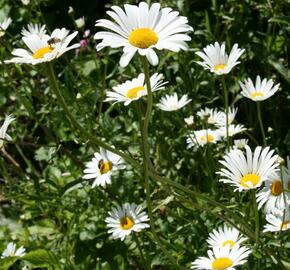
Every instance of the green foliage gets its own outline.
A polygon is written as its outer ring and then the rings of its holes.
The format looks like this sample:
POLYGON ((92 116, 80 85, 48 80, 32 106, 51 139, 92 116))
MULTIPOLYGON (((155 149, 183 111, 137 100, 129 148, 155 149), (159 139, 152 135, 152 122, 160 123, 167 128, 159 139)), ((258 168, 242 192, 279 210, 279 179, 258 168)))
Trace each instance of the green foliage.
MULTIPOLYGON (((123 5, 125 1, 49 1, 31 0, 27 7, 19 1, 0 0, 0 22, 8 13, 14 21, 1 40, 0 52, 0 109, 1 124, 5 114, 13 114, 16 119, 9 127, 8 133, 14 138, 11 143, 5 142, 5 149, 19 166, 1 152, 0 159, 0 254, 8 243, 14 241, 28 250, 25 256, 0 259, 0 269, 21 269, 26 263, 33 269, 93 269, 106 270, 144 269, 140 253, 131 234, 123 241, 112 239, 107 232, 105 220, 114 203, 132 202, 145 205, 145 188, 142 170, 132 164, 126 163, 126 170, 115 173, 110 186, 91 188, 92 181, 82 179, 85 165, 100 148, 70 123, 52 91, 45 65, 6 65, 1 62, 11 58, 11 49, 22 46, 20 30, 29 23, 45 23, 50 31, 57 27, 75 30, 74 19, 85 16, 87 25, 80 31, 76 40, 83 39, 83 29, 91 29, 87 47, 78 54, 73 51, 67 53, 53 63, 62 95, 79 124, 83 126, 86 132, 128 155, 141 165, 142 161, 141 136, 138 115, 133 104, 125 106, 104 101, 106 91, 123 82, 136 77, 143 72, 140 57, 136 56, 125 70, 118 65, 122 49, 105 49, 96 53, 93 34, 100 30, 94 26, 96 19, 108 18, 105 12, 112 4, 123 5), (74 14, 67 14, 69 6, 74 7, 74 14)), ((154 93, 154 104, 149 130, 150 156, 155 172, 188 189, 183 190, 154 179, 150 180, 154 222, 158 235, 164 247, 181 266, 188 269, 191 262, 199 256, 204 256, 208 248, 206 241, 209 233, 224 222, 238 226, 245 233, 251 234, 255 227, 255 216, 249 194, 237 193, 229 186, 219 183, 216 173, 220 167, 218 160, 224 155, 225 146, 207 146, 197 151, 186 148, 186 138, 191 129, 204 129, 207 125, 196 117, 196 111, 206 106, 219 109, 224 107, 221 80, 195 63, 200 59, 193 53, 216 41, 225 42, 228 50, 235 43, 246 50, 239 65, 225 78, 229 89, 229 103, 238 107, 237 122, 244 124, 248 129, 247 133, 237 137, 249 137, 252 148, 263 143, 254 104, 240 97, 239 80, 260 75, 280 83, 280 91, 261 105, 268 144, 284 158, 290 153, 290 131, 289 127, 290 103, 290 41, 290 2, 283 0, 272 1, 232 0, 223 1, 209 0, 162 0, 162 7, 169 6, 188 17, 190 25, 194 28, 189 45, 190 51, 176 53, 158 50, 159 65, 151 68, 150 73, 161 72, 168 83, 165 90, 154 93), (161 96, 174 92, 188 95, 193 101, 180 111, 169 113, 160 110, 155 106, 161 96), (187 127, 182 119, 193 114, 197 120, 194 127, 187 127), (197 195, 207 196, 222 205, 214 205, 197 195)), ((254 249, 249 261, 238 269, 289 269, 289 232, 260 234, 260 245, 251 239, 246 243, 254 249)), ((152 269, 176 269, 156 242, 150 229, 138 233, 145 259, 152 269)), ((145 114, 146 102, 146 97, 140 101, 142 114, 145 114)), ((265 223, 265 214, 260 212, 260 230, 265 223)), ((138 1, 126 1, 134 4, 138 1)))

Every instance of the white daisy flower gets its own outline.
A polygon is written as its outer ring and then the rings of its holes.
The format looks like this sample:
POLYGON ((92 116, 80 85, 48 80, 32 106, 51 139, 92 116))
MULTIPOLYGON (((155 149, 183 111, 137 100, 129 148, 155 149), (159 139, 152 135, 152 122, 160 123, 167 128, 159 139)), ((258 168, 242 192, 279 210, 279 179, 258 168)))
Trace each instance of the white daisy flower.
POLYGON ((179 101, 178 98, 177 93, 172 94, 174 95, 167 95, 161 98, 158 104, 157 105, 161 110, 168 111, 175 111, 180 109, 186 105, 192 100, 187 98, 189 97, 187 95, 183 95, 179 101))
POLYGON ((274 83, 272 79, 269 80, 265 79, 261 80, 260 76, 257 76, 255 86, 253 83, 251 79, 249 78, 242 83, 241 80, 239 83, 242 89, 242 90, 241 94, 246 97, 254 101, 260 101, 265 100, 274 95, 279 88, 279 83, 274 86, 274 83))
POLYGON ((102 148, 100 148, 100 152, 98 152, 94 153, 94 157, 91 161, 86 164, 86 169, 83 170, 84 174, 83 179, 94 179, 92 186, 93 189, 96 186, 101 186, 105 187, 106 185, 111 183, 111 177, 113 172, 125 168, 123 159, 119 156, 109 151, 102 148))
POLYGON ((194 123, 194 116, 190 116, 186 118, 184 118, 184 120, 187 126, 192 126, 194 123))
MULTIPOLYGON (((114 87, 113 88, 114 91, 107 91, 106 96, 107 94, 107 99, 106 97, 105 101, 115 101, 115 103, 119 102, 123 102, 125 106, 129 105, 131 102, 137 100, 142 97, 146 95, 147 95, 146 83, 145 82, 145 76, 142 72, 138 77, 132 80, 129 80, 124 83, 114 87)), ((163 86, 167 83, 162 80, 163 75, 155 73, 151 76, 150 81, 152 92, 165 88, 163 86)))
MULTIPOLYGON (((246 128, 242 125, 240 124, 236 125, 232 124, 228 126, 228 136, 231 137, 246 130, 246 128)), ((226 126, 223 126, 219 128, 218 131, 221 137, 222 137, 226 138, 227 134, 226 126)))
MULTIPOLYGON (((229 108, 228 115, 228 125, 231 125, 234 120, 238 109, 233 107, 231 108, 229 108)), ((218 120, 216 124, 218 127, 225 126, 226 126, 226 113, 224 112, 222 112, 221 116, 218 120)))
POLYGON ((236 266, 244 264, 251 251, 248 247, 242 247, 235 245, 230 249, 227 247, 220 248, 218 247, 213 247, 213 250, 208 250, 208 257, 200 257, 192 263, 192 269, 198 269, 202 270, 206 269, 211 270, 235 270, 236 266))
POLYGON ((275 213, 275 214, 270 213, 266 214, 266 221, 268 222, 264 227, 263 233, 264 232, 274 232, 285 231, 290 229, 290 217, 289 208, 285 210, 285 214, 284 216, 284 211, 275 213))
POLYGON ((21 34, 24 37, 28 37, 32 35, 36 35, 40 37, 41 39, 46 33, 46 25, 34 24, 31 23, 27 25, 27 29, 25 28, 22 29, 21 34))
POLYGON ((287 172, 286 168, 284 166, 281 173, 281 168, 278 173, 272 173, 269 177, 265 182, 265 187, 259 191, 256 195, 257 200, 258 204, 258 209, 261 209, 264 205, 266 213, 275 213, 278 211, 283 211, 289 205, 290 201, 290 192, 283 192, 283 190, 287 189, 290 184, 290 176, 287 172), (283 185, 282 182, 281 177, 283 177, 283 185))
POLYGON ((246 145, 245 148, 246 152, 245 154, 240 150, 236 149, 232 150, 224 156, 224 160, 219 161, 224 167, 218 173, 222 178, 218 181, 222 182, 227 183, 235 187, 234 191, 238 190, 239 191, 245 190, 254 189, 260 186, 265 181, 266 181, 273 172, 277 171, 277 166, 280 165, 276 162, 278 155, 273 155, 275 151, 267 147, 263 149, 259 146, 255 148, 254 154, 251 150, 250 147, 246 145))
POLYGON ((16 244, 12 242, 8 244, 6 248, 3 252, 1 258, 12 257, 21 257, 25 255, 26 253, 26 251, 24 247, 22 245, 20 248, 16 249, 16 244))
POLYGON ((219 139, 220 141, 220 137, 219 133, 213 130, 209 129, 205 129, 203 130, 193 131, 187 138, 187 147, 190 148, 194 147, 203 146, 208 143, 216 143, 219 139))
POLYGON ((215 42, 215 45, 211 44, 207 46, 202 50, 205 52, 199 51, 195 53, 205 61, 203 62, 198 61, 197 63, 205 68, 218 75, 226 74, 230 72, 233 67, 240 63, 240 62, 237 61, 242 54, 246 50, 238 48, 238 44, 234 44, 232 48, 229 57, 228 55, 225 51, 225 45, 224 43, 220 46, 219 42, 215 42))
POLYGON ((5 19, 1 22, 0 23, 0 37, 4 36, 5 34, 5 32, 9 26, 12 22, 12 20, 9 16, 9 18, 5 19))
POLYGON ((206 120, 208 124, 211 124, 216 125, 222 121, 223 121, 224 117, 224 113, 223 112, 218 110, 219 109, 211 109, 206 107, 205 109, 201 109, 201 110, 197 112, 197 114, 202 120, 206 120))
POLYGON ((239 245, 243 242, 247 240, 247 238, 241 236, 239 231, 235 228, 228 227, 227 225, 223 225, 225 226, 220 226, 217 230, 213 230, 213 232, 209 234, 207 241, 210 247, 219 247, 221 248, 226 247, 232 248, 237 245, 239 245))
POLYGON ((59 57, 66 52, 72 49, 74 49, 80 46, 79 43, 68 46, 72 39, 76 36, 78 32, 75 32, 69 35, 69 31, 64 28, 60 29, 55 29, 51 35, 45 35, 41 36, 34 34, 27 36, 23 36, 22 39, 23 41, 30 50, 20 48, 12 50, 12 54, 17 57, 7 60, 6 59, 5 63, 23 63, 35 65, 40 63, 47 62, 51 61, 59 57))
POLYGON ((0 129, 0 150, 3 146, 4 142, 4 140, 11 141, 12 141, 11 135, 10 137, 7 133, 8 126, 12 123, 11 122, 15 120, 12 115, 7 115, 9 116, 6 116, 3 124, 0 129))
POLYGON ((109 229, 107 233, 112 233, 112 238, 119 238, 123 241, 125 237, 131 233, 132 231, 137 232, 141 231, 142 229, 150 227, 147 223, 149 219, 146 213, 142 211, 142 206, 140 205, 126 203, 121 206, 113 207, 109 215, 105 220, 109 229))
POLYGON ((248 139, 236 139, 238 140, 234 140, 234 144, 233 148, 237 149, 241 149, 245 148, 246 145, 248 145, 248 139))
POLYGON ((158 58, 154 50, 155 48, 159 50, 167 49, 176 52, 189 49, 186 42, 192 39, 184 33, 194 30, 188 24, 187 17, 179 16, 179 12, 174 11, 170 8, 166 8, 160 9, 160 3, 153 3, 150 8, 147 3, 141 2, 139 6, 126 4, 124 6, 124 10, 117 6, 111 6, 112 11, 108 11, 107 13, 114 21, 103 19, 97 21, 96 26, 105 28, 113 32, 104 31, 96 33, 94 38, 98 40, 103 40, 95 47, 98 51, 108 46, 114 48, 123 47, 123 54, 120 60, 120 65, 123 67, 127 66, 137 51, 141 56, 146 56, 149 62, 153 65, 158 65, 158 58))

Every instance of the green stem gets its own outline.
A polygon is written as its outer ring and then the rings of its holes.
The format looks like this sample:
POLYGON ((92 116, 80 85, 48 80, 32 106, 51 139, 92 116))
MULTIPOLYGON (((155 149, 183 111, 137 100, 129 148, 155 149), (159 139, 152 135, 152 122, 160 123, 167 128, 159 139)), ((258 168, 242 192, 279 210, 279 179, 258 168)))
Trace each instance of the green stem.
POLYGON ((259 215, 257 203, 256 198, 255 190, 253 189, 251 190, 252 200, 252 204, 254 209, 255 221, 255 231, 256 245, 260 244, 259 243, 259 232, 260 228, 259 221, 259 215))
POLYGON ((94 135, 90 133, 78 123, 71 111, 68 107, 61 93, 57 82, 52 63, 48 63, 47 67, 47 71, 51 86, 51 89, 56 96, 58 102, 60 106, 64 111, 66 116, 70 122, 72 126, 78 130, 86 139, 89 139, 92 144, 97 145, 116 154, 120 156, 129 163, 133 166, 136 167, 134 166, 140 167, 139 163, 137 162, 132 158, 126 154, 105 143, 94 135))
POLYGON ((176 182, 161 176, 157 175, 153 172, 149 172, 150 177, 157 181, 173 186, 179 189, 191 196, 193 196, 202 200, 213 206, 218 207, 223 210, 231 216, 237 223, 242 224, 242 225, 252 236, 251 238, 255 239, 254 233, 253 232, 251 228, 245 221, 243 218, 238 216, 224 205, 224 204, 220 203, 201 193, 190 189, 176 182))
POLYGON ((264 127, 261 114, 260 102, 258 100, 257 105, 257 109, 258 119, 262 135, 263 139, 263 145, 265 148, 266 144, 266 138, 265 134, 264 127))
POLYGON ((133 237, 135 241, 140 254, 141 259, 142 263, 142 267, 143 267, 147 270, 147 269, 149 270, 150 268, 150 266, 148 266, 148 263, 143 254, 142 248, 141 247, 140 242, 138 238, 137 233, 133 232, 133 237))
POLYGON ((150 193, 149 178, 149 169, 150 159, 149 155, 148 132, 148 128, 151 116, 153 100, 152 92, 149 73, 149 68, 147 60, 145 57, 142 57, 143 66, 145 77, 146 86, 147 92, 147 107, 144 121, 143 125, 143 129, 141 129, 142 137, 143 159, 143 171, 145 183, 146 199, 147 204, 148 208, 148 213, 150 221, 150 225, 153 237, 155 241, 162 250, 165 255, 166 255, 173 265, 175 265, 179 269, 184 269, 179 266, 175 260, 163 245, 157 234, 154 223, 153 216, 152 205, 150 196, 151 192, 150 193))
POLYGON ((229 150, 230 145, 229 141, 228 130, 229 125, 228 116, 229 112, 228 99, 228 92, 227 90, 224 76, 222 76, 222 83, 224 95, 224 100, 226 112, 226 134, 227 146, 227 150, 229 150))

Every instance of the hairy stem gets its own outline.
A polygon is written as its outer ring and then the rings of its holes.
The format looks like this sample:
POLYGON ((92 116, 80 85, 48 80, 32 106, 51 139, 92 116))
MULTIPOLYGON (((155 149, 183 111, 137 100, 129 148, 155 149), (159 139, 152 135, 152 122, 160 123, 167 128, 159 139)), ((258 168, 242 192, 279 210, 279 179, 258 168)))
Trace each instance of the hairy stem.
POLYGON ((228 92, 227 90, 224 76, 222 76, 222 83, 224 95, 224 100, 226 112, 226 134, 227 146, 227 150, 229 150, 230 145, 229 140, 229 136, 228 131, 229 125, 228 116, 229 112, 228 99, 228 92))
POLYGON ((258 119, 262 135, 263 141, 263 145, 265 148, 266 144, 266 138, 265 134, 264 127, 261 114, 260 102, 258 100, 257 105, 257 111, 258 119))

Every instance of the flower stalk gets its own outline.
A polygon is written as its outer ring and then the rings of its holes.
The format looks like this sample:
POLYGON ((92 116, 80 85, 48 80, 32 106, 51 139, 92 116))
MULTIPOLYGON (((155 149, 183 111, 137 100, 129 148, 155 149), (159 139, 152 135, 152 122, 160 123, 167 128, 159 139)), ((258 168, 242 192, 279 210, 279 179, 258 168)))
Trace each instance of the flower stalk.
POLYGON ((150 193, 149 178, 149 164, 151 163, 149 155, 148 131, 148 128, 151 116, 153 102, 153 98, 150 80, 148 63, 145 57, 142 57, 143 67, 145 76, 145 80, 147 92, 147 105, 144 122, 143 123, 143 129, 141 129, 142 140, 143 158, 143 173, 145 182, 146 200, 148 209, 148 213, 150 221, 150 226, 154 240, 162 250, 165 255, 166 255, 173 265, 175 265, 178 269, 182 269, 171 255, 166 249, 161 242, 161 241, 157 235, 153 218, 152 204, 150 196, 151 192, 150 193))
POLYGON ((264 127, 262 119, 261 112, 260 102, 258 100, 257 105, 257 111, 258 119, 262 135, 263 141, 263 145, 265 148, 266 144, 266 138, 265 134, 264 127))
POLYGON ((228 151, 230 147, 229 136, 228 130, 229 126, 229 118, 228 120, 229 115, 227 114, 229 114, 228 97, 228 93, 226 85, 224 76, 223 75, 221 79, 222 81, 223 91, 224 95, 224 99, 226 114, 226 135, 227 145, 227 149, 228 151))

